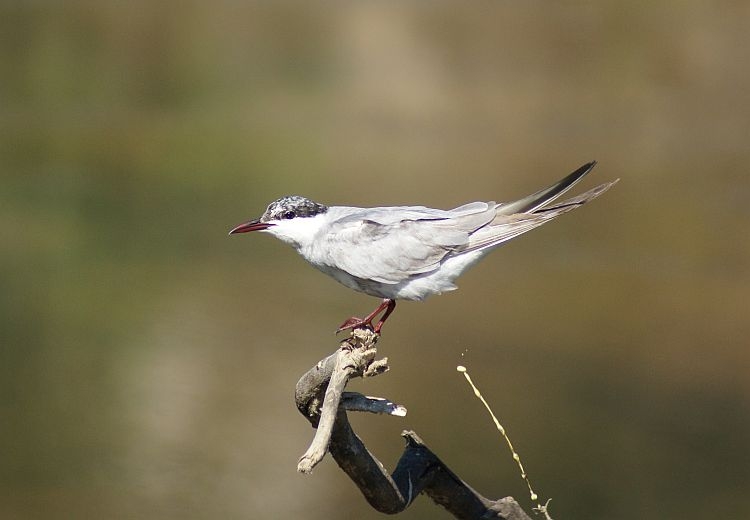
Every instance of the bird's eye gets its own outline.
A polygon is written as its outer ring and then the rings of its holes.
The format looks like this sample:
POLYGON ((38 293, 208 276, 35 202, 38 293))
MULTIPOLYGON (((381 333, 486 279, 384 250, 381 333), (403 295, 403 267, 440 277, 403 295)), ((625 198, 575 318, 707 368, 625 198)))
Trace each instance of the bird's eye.
POLYGON ((294 211, 287 211, 282 214, 284 219, 292 219, 296 217, 296 215, 294 211))

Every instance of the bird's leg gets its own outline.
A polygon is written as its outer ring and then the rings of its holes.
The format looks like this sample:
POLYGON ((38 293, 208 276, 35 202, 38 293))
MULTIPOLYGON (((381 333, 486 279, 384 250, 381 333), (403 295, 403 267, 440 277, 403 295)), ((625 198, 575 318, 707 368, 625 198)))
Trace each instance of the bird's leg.
POLYGON ((378 307, 372 312, 363 318, 356 317, 352 317, 346 320, 336 331, 338 333, 344 330, 357 328, 360 327, 372 327, 372 322, 379 313, 385 310, 384 314, 376 324, 373 329, 375 333, 379 334, 382 327, 386 320, 394 310, 396 305, 396 301, 392 299, 384 299, 378 307))
POLYGON ((374 328, 374 333, 379 334, 382 327, 386 320, 394 310, 396 306, 396 301, 392 299, 385 299, 378 308, 380 309, 385 303, 386 308, 384 313, 374 328))

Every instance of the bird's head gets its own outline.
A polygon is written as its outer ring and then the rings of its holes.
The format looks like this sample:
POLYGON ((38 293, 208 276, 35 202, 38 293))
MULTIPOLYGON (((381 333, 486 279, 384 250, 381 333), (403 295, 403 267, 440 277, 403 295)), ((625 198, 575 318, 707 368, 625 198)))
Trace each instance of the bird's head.
POLYGON ((229 234, 235 234, 253 231, 265 231, 297 248, 311 240, 320 223, 315 217, 327 213, 328 207, 301 196, 292 195, 280 198, 271 203, 260 218, 243 223, 232 229, 229 234))

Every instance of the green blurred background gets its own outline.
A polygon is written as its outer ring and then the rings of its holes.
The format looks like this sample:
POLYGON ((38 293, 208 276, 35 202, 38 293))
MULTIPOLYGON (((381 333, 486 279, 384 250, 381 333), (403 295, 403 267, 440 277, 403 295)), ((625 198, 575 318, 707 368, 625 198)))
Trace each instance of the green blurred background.
MULTIPOLYGON (((585 188, 620 176, 620 184, 594 203, 501 249, 463 277, 460 290, 423 304, 403 303, 389 322, 379 351, 391 359, 391 373, 354 387, 407 405, 408 418, 353 417, 356 429, 387 467, 393 467, 402 449, 400 430, 412 427, 459 475, 488 497, 514 496, 529 510, 528 495, 502 440, 454 366, 464 363, 506 426, 538 491, 558 519, 750 518, 750 467, 750 242, 748 234, 750 186, 750 4, 683 0, 658 2, 303 3, 181 2, 3 2, 0 12, 0 305, 0 518, 13 519, 380 518, 329 458, 308 478, 294 469, 314 433, 292 405, 296 378, 337 346, 332 331, 345 317, 370 311, 376 299, 353 293, 305 265, 289 248, 265 236, 226 236, 231 227, 258 214, 276 197, 296 192, 328 204, 454 206, 477 199, 509 200, 536 190, 593 158, 601 161, 585 188)), ((401 518, 449 518, 445 512, 421 497, 401 518)))

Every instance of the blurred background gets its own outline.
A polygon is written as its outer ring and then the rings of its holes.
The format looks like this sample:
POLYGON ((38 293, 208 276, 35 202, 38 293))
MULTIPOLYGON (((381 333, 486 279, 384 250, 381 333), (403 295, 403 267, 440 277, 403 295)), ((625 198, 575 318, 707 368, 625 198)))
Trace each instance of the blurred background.
MULTIPOLYGON (((329 457, 307 478, 294 471, 314 432, 293 406, 293 388, 299 376, 338 346, 332 331, 346 317, 372 310, 378 300, 351 292, 306 265, 291 249, 267 236, 226 236, 230 227, 261 214, 270 200, 295 192, 327 204, 368 205, 422 204, 447 209, 474 200, 510 200, 538 190, 593 158, 600 164, 581 189, 619 177, 622 182, 599 200, 500 249, 460 279, 460 290, 422 303, 402 303, 387 325, 379 352, 390 357, 391 373, 353 387, 407 405, 407 418, 355 416, 355 428, 386 466, 393 469, 402 449, 401 429, 414 429, 455 472, 488 498, 514 495, 528 511, 533 504, 502 439, 454 366, 464 364, 507 429, 542 500, 551 497, 554 518, 750 518, 750 313, 750 205, 750 59, 748 2, 653 2, 355 2, 313 6, 304 2, 3 2, 0 8, 0 459, 0 516, 4 519, 91 518, 151 519, 380 518, 329 457)), ((423 496, 401 518, 450 518, 423 496)))

